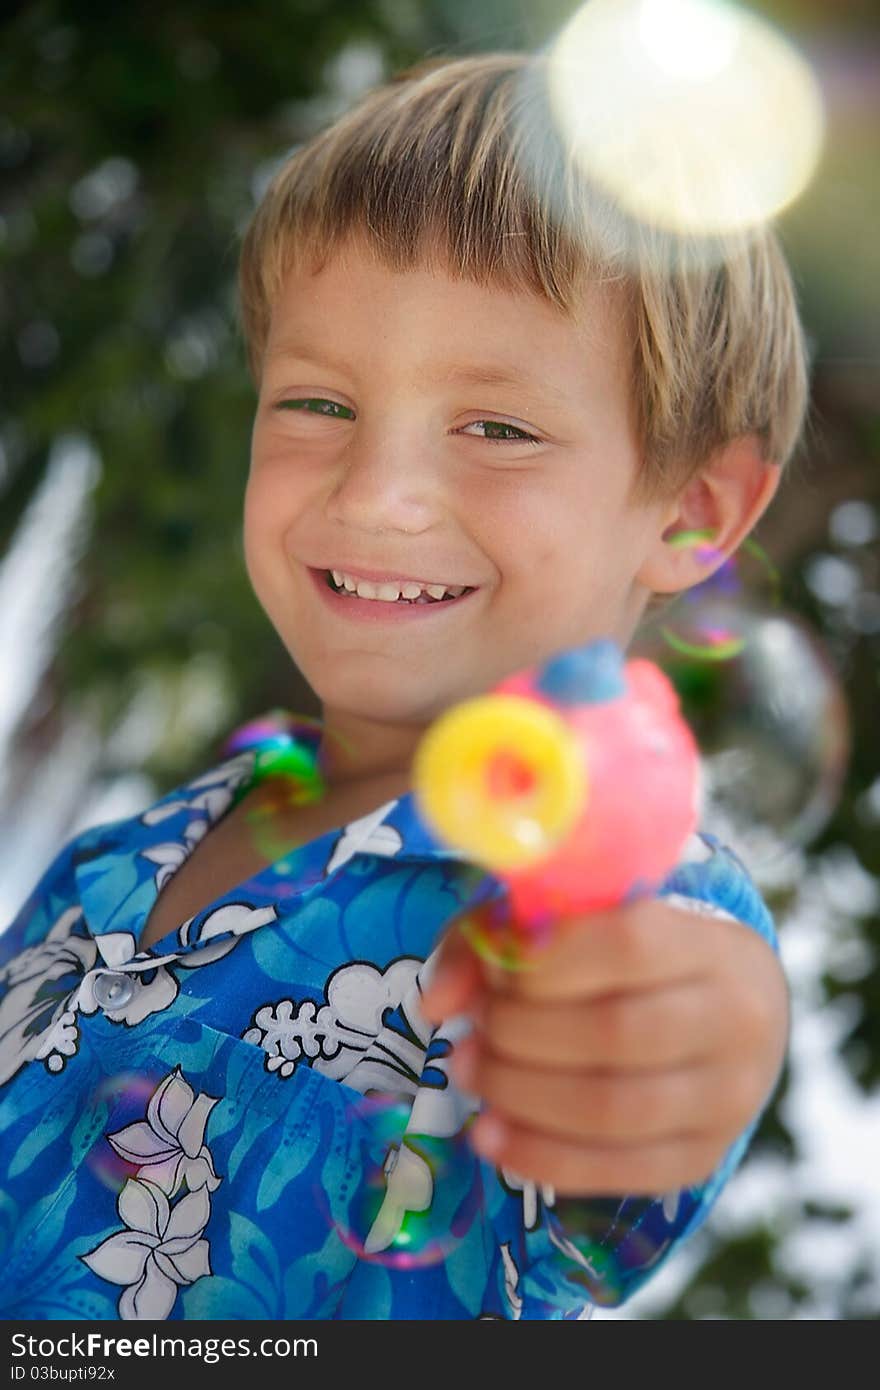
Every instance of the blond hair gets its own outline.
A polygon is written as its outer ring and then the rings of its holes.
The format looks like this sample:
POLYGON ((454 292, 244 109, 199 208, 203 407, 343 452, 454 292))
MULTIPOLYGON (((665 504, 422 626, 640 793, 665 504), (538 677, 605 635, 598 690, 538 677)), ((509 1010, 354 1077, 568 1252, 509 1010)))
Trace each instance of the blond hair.
POLYGON ((807 404, 807 359, 792 281, 775 234, 769 226, 714 242, 710 258, 699 239, 670 236, 634 223, 579 174, 545 114, 540 87, 546 59, 516 51, 418 63, 367 94, 353 109, 294 150, 278 169, 245 231, 239 269, 240 314, 250 369, 258 385, 274 300, 290 266, 324 261, 351 233, 361 233, 382 264, 395 271, 436 264, 453 276, 537 295, 574 317, 585 281, 612 282, 623 290, 631 335, 633 402, 644 461, 636 489, 647 497, 680 489, 718 449, 742 434, 756 434, 768 462, 785 463, 797 444, 807 404))

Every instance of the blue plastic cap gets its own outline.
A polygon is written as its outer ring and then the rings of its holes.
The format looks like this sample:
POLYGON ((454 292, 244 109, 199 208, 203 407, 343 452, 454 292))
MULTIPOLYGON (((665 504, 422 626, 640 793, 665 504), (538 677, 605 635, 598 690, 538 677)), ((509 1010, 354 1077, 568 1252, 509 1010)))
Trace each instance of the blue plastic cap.
POLYGON ((546 663, 536 682, 537 689, 548 698, 562 705, 573 705, 604 702, 623 697, 626 693, 626 685, 623 652, 611 639, 601 639, 564 653, 546 663))

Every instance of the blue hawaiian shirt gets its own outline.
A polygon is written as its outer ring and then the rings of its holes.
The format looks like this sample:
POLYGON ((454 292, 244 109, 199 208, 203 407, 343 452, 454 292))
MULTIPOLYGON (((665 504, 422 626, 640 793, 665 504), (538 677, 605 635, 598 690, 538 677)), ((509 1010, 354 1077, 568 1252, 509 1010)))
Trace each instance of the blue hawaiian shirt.
MULTIPOLYGON (((655 1197, 562 1198, 476 1156, 465 1135, 478 1103, 452 1085, 449 1052, 467 1021, 429 1026, 418 1007, 439 940, 451 917, 501 886, 431 837, 410 793, 288 852, 146 950, 136 944, 158 894, 202 838, 253 784, 257 746, 245 748, 129 819, 86 829, 62 849, 0 941, 0 1310, 3 1319, 576 1319, 628 1297, 702 1221, 748 1144, 757 1116, 706 1184, 655 1197)), ((660 892, 683 905, 738 918, 776 946, 771 917, 739 860, 709 836, 695 836, 660 892)))

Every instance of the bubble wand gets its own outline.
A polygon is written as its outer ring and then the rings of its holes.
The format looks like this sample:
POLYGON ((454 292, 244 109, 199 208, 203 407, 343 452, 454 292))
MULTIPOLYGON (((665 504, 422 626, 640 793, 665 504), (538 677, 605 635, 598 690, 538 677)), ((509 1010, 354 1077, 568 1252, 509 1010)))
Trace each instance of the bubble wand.
POLYGON ((644 659, 625 660, 617 644, 603 638, 503 680, 491 693, 451 707, 430 726, 417 748, 413 769, 415 796, 424 818, 441 839, 495 875, 507 888, 509 915, 492 902, 466 917, 465 931, 502 948, 495 958, 510 966, 519 963, 519 947, 541 945, 561 920, 652 893, 677 862, 698 821, 699 752, 691 731, 681 714, 677 692, 658 666, 644 659))

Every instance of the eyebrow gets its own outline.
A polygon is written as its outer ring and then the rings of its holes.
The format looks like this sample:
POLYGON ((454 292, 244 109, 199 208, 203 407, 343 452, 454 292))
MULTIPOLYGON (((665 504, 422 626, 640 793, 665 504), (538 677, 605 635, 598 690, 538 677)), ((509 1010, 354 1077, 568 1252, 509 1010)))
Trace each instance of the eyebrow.
MULTIPOLYGON (((512 365, 500 364, 465 364, 451 362, 438 364, 420 375, 419 384, 439 380, 445 383, 479 386, 511 386, 551 396, 560 403, 571 404, 570 394, 560 390, 548 382, 536 379, 524 370, 512 365)), ((275 348, 273 355, 280 358, 290 358, 344 372, 348 370, 347 364, 328 355, 321 355, 292 342, 282 342, 275 348)))

